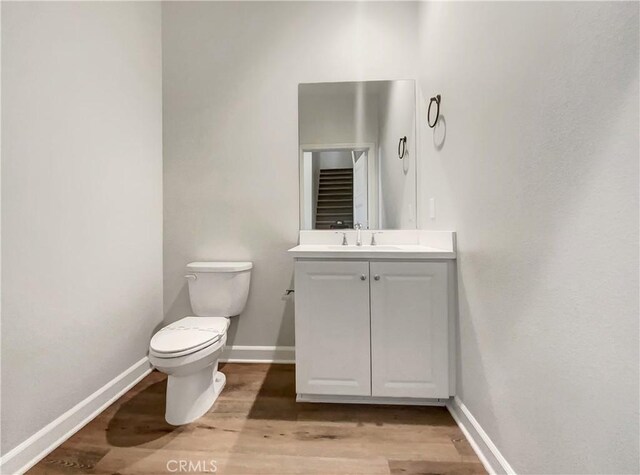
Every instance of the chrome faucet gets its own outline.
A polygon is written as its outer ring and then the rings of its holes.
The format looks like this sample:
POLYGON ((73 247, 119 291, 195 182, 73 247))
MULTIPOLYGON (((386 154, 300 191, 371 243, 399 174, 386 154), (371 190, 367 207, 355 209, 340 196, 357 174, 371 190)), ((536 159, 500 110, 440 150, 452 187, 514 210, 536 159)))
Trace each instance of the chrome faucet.
POLYGON ((338 234, 342 234, 343 235, 342 244, 340 245, 344 246, 347 246, 348 244, 347 237, 347 233, 345 232, 337 232, 337 231, 334 233, 338 234))
POLYGON ((356 246, 362 246, 362 239, 361 232, 362 226, 360 223, 356 223, 354 224, 354 228, 356 231, 356 246))
POLYGON ((372 246, 376 246, 377 244, 375 237, 376 234, 382 234, 382 232, 378 231, 376 232, 372 232, 371 235, 371 241, 370 245, 372 246))

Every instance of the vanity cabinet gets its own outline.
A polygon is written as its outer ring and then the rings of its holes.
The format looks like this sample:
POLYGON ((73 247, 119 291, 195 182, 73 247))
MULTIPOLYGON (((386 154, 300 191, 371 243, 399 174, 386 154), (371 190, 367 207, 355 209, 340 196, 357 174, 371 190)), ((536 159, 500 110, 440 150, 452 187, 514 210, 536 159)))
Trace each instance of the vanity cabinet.
POLYGON ((295 265, 296 315, 296 388, 300 400, 313 400, 316 395, 335 396, 360 396, 365 403, 367 396, 373 402, 383 402, 387 399, 408 398, 415 400, 449 398, 449 323, 448 266, 446 262, 353 260, 297 260, 295 265))
POLYGON ((371 395, 369 269, 369 261, 298 261, 295 266, 296 312, 296 380, 297 392, 309 394, 362 396, 371 395))
POLYGON ((448 365, 448 310, 447 287, 447 264, 443 262, 370 262, 370 273, 372 277, 370 295, 371 317, 371 348, 372 396, 387 397, 437 398, 449 398, 448 365))

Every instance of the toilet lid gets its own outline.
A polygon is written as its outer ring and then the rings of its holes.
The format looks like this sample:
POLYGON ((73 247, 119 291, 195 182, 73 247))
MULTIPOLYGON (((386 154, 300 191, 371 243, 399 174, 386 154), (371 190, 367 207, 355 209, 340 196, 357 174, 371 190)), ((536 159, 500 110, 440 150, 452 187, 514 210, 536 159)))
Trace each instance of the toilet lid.
POLYGON ((180 353, 188 350, 204 348, 216 342, 225 334, 229 324, 228 319, 221 317, 186 317, 163 328, 154 335, 151 340, 150 345, 151 350, 157 354, 167 354, 180 353))

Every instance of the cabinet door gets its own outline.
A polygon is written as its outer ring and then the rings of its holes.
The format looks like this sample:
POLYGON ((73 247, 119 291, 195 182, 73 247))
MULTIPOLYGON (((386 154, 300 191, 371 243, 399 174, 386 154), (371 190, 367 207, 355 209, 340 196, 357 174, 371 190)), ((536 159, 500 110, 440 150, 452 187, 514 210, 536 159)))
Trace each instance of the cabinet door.
POLYGON ((295 327, 296 349, 296 393, 328 395, 371 395, 370 351, 369 274, 369 263, 361 261, 298 261, 295 265, 295 327))
POLYGON ((371 262, 371 302, 372 396, 430 398, 449 398, 447 269, 446 263, 406 262, 371 262))

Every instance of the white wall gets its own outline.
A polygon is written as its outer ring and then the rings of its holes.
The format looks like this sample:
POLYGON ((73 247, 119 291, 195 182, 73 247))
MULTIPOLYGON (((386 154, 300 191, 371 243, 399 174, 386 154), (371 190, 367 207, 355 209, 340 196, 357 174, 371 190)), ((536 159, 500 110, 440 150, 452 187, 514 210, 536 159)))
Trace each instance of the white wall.
POLYGON ((193 260, 252 260, 255 264, 247 310, 232 323, 228 343, 238 345, 293 345, 293 304, 281 298, 285 289, 292 285, 293 263, 286 250, 296 244, 299 226, 298 181, 298 84, 304 82, 363 80, 415 77, 417 3, 254 2, 178 2, 163 4, 164 146, 165 316, 169 322, 191 313, 184 278, 184 265, 193 260))
POLYGON ((378 152, 380 183, 380 229, 410 229, 416 227, 416 134, 415 111, 416 107, 415 90, 415 83, 411 81, 396 81, 386 83, 380 93, 378 104, 379 142, 378 152), (405 154, 402 162, 398 157, 398 144, 400 137, 407 137, 405 154))
POLYGON ((320 169, 345 168, 353 168, 352 153, 348 150, 338 150, 332 151, 313 152, 313 160, 317 161, 320 169))
POLYGON ((422 228, 457 230, 459 247, 460 353, 458 395, 518 473, 638 473, 638 314, 638 57, 638 3, 564 2, 452 3, 423 4, 420 18, 421 40, 421 86, 426 98, 441 93, 443 122, 434 133, 421 118, 423 164, 421 177, 422 228), (429 197, 436 197, 437 217, 432 221, 426 216, 429 197))
POLYGON ((374 93, 364 93, 353 88, 340 92, 333 90, 329 87, 320 92, 309 91, 310 88, 322 87, 322 85, 306 85, 299 97, 299 133, 301 145, 318 144, 334 144, 377 143, 378 137, 378 96, 374 93))
POLYGON ((159 4, 142 2, 110 3, 87 2, 59 3, 2 2, 2 334, 2 454, 11 449, 147 355, 149 337, 162 319, 162 256, 161 13, 159 4))

